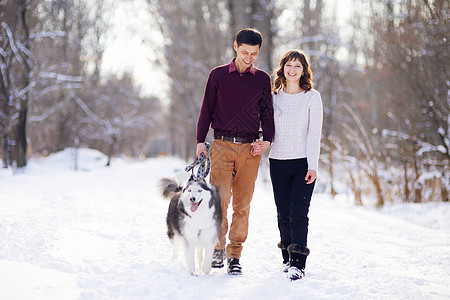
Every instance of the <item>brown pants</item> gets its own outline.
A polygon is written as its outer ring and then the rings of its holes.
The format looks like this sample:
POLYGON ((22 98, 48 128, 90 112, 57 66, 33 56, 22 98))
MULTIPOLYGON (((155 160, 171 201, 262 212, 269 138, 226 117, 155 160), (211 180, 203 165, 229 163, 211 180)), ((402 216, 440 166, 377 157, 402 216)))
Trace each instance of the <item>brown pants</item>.
POLYGON ((261 156, 251 156, 251 149, 252 147, 250 143, 242 144, 235 144, 228 141, 214 140, 211 149, 211 164, 210 183, 218 187, 219 192, 221 199, 223 215, 222 228, 219 234, 219 241, 215 249, 224 249, 226 244, 226 236, 228 228, 227 212, 231 196, 233 196, 232 206, 233 210, 232 220, 229 232, 229 238, 230 242, 226 248, 227 256, 240 259, 242 248, 242 243, 246 240, 248 232, 248 221, 251 201, 258 172, 261 156))

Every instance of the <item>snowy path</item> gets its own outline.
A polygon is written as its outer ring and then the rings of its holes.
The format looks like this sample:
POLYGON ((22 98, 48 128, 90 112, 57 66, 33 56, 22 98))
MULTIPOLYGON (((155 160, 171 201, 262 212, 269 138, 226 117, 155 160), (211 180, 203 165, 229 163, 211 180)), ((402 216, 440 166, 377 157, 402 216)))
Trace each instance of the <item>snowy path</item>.
POLYGON ((307 266, 307 276, 298 282, 290 282, 285 279, 281 267, 275 211, 270 186, 259 179, 252 205, 249 236, 241 259, 244 275, 239 277, 228 276, 223 269, 213 269, 210 275, 189 276, 185 270, 183 261, 171 259, 171 249, 165 234, 165 215, 168 203, 157 196, 154 186, 155 181, 162 176, 170 176, 173 171, 184 167, 184 162, 171 158, 152 159, 143 162, 116 160, 111 168, 103 167, 103 158, 95 152, 81 151, 81 171, 75 172, 68 168, 68 151, 44 159, 33 161, 25 173, 12 176, 8 170, 0 170, 0 299, 254 299, 450 299, 450 232, 421 226, 366 208, 353 207, 340 201, 332 201, 327 194, 314 194, 310 213, 310 227, 309 244, 311 251, 307 266))

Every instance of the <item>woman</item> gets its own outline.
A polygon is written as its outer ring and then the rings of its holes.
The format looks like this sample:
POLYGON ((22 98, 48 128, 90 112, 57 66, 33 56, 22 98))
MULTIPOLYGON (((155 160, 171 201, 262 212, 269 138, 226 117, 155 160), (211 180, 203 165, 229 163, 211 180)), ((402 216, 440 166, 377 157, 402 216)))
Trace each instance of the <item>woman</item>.
POLYGON ((310 251, 307 247, 308 219, 308 212, 317 174, 323 114, 321 97, 319 92, 313 89, 312 75, 308 60, 302 52, 297 50, 290 50, 283 56, 275 73, 273 92, 273 98, 275 129, 275 134, 271 151, 269 155, 270 167, 270 172, 277 209, 278 226, 280 231, 281 240, 278 247, 281 248, 284 266, 283 271, 288 273, 289 280, 297 280, 303 277, 307 257, 310 251))

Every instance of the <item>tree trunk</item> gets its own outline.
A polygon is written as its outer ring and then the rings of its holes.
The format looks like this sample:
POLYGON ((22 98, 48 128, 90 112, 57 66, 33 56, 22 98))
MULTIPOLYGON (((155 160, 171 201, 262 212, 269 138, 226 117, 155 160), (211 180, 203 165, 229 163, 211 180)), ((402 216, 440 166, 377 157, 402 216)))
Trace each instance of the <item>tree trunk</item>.
POLYGON ((355 200, 354 202, 356 206, 361 206, 363 205, 362 200, 362 192, 357 183, 353 175, 349 171, 351 182, 351 186, 353 191, 355 195, 355 200))
POLYGON ((251 27, 251 20, 248 13, 251 7, 251 2, 254 0, 229 0, 228 4, 230 13, 230 24, 233 29, 232 34, 236 34, 239 30, 247 27, 251 27))
POLYGON ((420 177, 419 164, 418 160, 419 158, 414 154, 417 153, 417 147, 415 144, 413 149, 414 151, 413 161, 414 163, 415 180, 414 183, 414 203, 421 203, 422 201, 422 189, 421 185, 418 181, 420 177))
MULTIPOLYGON (((444 202, 449 202, 448 191, 446 187, 445 181, 444 183, 442 179, 441 181, 441 200, 444 202)), ((442 177, 445 178, 447 177, 442 177)))
POLYGON ((263 43, 262 47, 260 51, 258 60, 256 64, 259 68, 271 74, 273 70, 272 55, 273 49, 274 47, 273 42, 273 38, 275 34, 272 29, 273 28, 272 23, 274 16, 273 8, 274 4, 270 3, 273 1, 268 1, 252 0, 252 8, 251 23, 254 28, 260 31, 263 36, 263 43))
MULTIPOLYGON (((6 168, 9 166, 11 160, 9 146, 9 123, 10 107, 8 102, 9 96, 9 91, 7 87, 7 83, 3 80, 0 80, 0 101, 1 105, 0 122, 0 144, 2 149, 2 153, 3 167, 6 168)), ((5 76, 6 81, 9 77, 9 69, 5 69, 5 76)))
POLYGON ((384 205, 384 197, 382 191, 381 185, 377 174, 376 173, 374 174, 368 174, 369 177, 373 184, 376 191, 377 196, 377 200, 376 207, 378 208, 382 208, 384 205))
MULTIPOLYGON (((327 136, 328 148, 329 153, 328 154, 328 168, 330 179, 330 186, 331 196, 334 198, 337 194, 336 190, 334 188, 334 164, 333 166, 334 160, 334 156, 333 158, 334 152, 334 144, 333 144, 331 136, 327 136)), ((353 183, 353 179, 352 177, 352 181, 353 183)))
POLYGON ((274 5, 273 1, 247 0, 229 0, 228 4, 231 16, 230 24, 235 34, 240 30, 247 27, 251 27, 260 31, 263 36, 263 44, 256 63, 257 67, 269 73, 269 75, 272 71, 272 59, 271 55, 273 51, 273 39, 274 35, 272 23, 274 16, 274 5))
POLYGON ((112 139, 112 141, 109 148, 108 155, 108 160, 106 166, 108 166, 108 168, 111 164, 111 160, 114 153, 114 149, 117 142, 117 138, 115 134, 112 139))
POLYGON ((409 183, 407 171, 407 162, 406 158, 403 159, 404 175, 404 202, 409 202, 410 200, 410 195, 409 186, 408 188, 409 183))
MULTIPOLYGON (((59 90, 59 101, 65 104, 61 106, 63 107, 58 118, 58 138, 55 151, 61 151, 65 149, 69 144, 70 136, 70 131, 69 126, 70 122, 69 117, 69 107, 67 97, 67 93, 64 88, 60 87, 59 90)), ((62 49, 63 51, 63 63, 69 63, 69 56, 68 52, 69 44, 69 33, 70 29, 68 23, 69 22, 68 17, 70 6, 68 2, 65 1, 61 3, 62 7, 63 14, 62 21, 62 30, 66 33, 63 37, 62 49)), ((64 68, 61 68, 60 72, 63 73, 64 72, 64 68)))
POLYGON ((3 152, 3 166, 24 167, 27 163, 27 146, 26 127, 27 119, 29 94, 28 89, 30 82, 31 65, 29 40, 30 32, 28 22, 28 2, 23 0, 11 2, 0 6, 0 16, 6 14, 1 29, 1 33, 8 42, 3 50, 2 61, 3 67, 3 71, 1 75, 1 105, 2 112, 1 127, 1 144, 3 152), (10 98, 14 95, 13 99, 10 98))
POLYGON ((26 166, 27 162, 27 151, 28 147, 26 131, 27 115, 27 107, 24 107, 20 112, 17 125, 13 127, 12 135, 12 139, 14 143, 11 147, 11 157, 13 166, 20 168, 26 166))

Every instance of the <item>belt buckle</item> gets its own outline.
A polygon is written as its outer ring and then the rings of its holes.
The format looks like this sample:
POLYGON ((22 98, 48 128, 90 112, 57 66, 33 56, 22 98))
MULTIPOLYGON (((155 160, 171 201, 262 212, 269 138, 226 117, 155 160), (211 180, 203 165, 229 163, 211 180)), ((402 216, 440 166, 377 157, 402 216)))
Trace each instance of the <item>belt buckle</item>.
POLYGON ((233 143, 236 144, 242 144, 242 142, 238 142, 236 141, 236 137, 233 137, 233 143))

